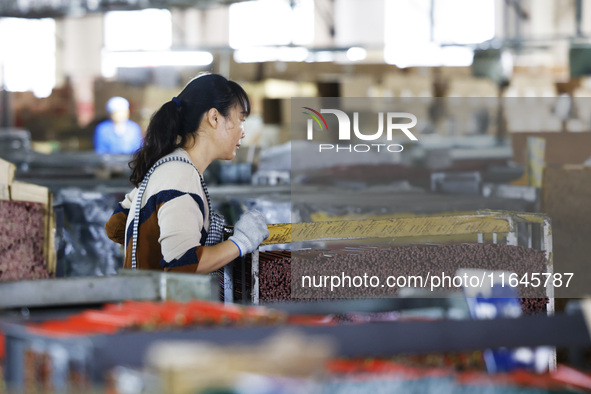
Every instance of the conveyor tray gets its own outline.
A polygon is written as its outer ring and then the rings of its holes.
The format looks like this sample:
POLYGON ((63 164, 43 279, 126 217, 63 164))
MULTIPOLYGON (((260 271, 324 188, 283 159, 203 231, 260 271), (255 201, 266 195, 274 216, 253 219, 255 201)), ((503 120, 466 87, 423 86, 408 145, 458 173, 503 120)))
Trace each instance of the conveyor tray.
POLYGON ((160 341, 200 341, 227 346, 259 343, 285 329, 296 330, 306 336, 319 336, 330 338, 336 346, 338 357, 371 357, 472 350, 505 347, 509 348, 545 346, 572 347, 587 347, 591 343, 583 314, 577 313, 572 315, 545 316, 541 315, 507 319, 475 320, 461 320, 441 319, 429 321, 415 320, 329 326, 300 325, 296 326, 234 327, 214 328, 202 327, 197 329, 167 330, 151 332, 128 332, 109 335, 66 337, 43 336, 27 331, 19 324, 1 323, 1 328, 6 336, 6 361, 5 379, 10 388, 19 389, 23 387, 23 365, 26 350, 34 346, 37 350, 59 349, 62 354, 69 354, 69 362, 75 362, 90 381, 100 384, 112 368, 119 365, 140 369, 144 364, 146 351, 153 344, 160 341))

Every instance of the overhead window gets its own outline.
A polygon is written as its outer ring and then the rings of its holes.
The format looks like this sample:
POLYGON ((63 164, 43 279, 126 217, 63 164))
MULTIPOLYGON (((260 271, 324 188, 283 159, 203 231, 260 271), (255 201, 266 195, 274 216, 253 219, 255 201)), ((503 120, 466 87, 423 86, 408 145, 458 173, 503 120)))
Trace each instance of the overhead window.
POLYGON ((56 80, 56 25, 54 19, 34 19, 0 18, 0 37, 4 37, 0 41, 0 78, 8 91, 31 91, 39 98, 48 97, 55 86, 56 80))
POLYGON ((474 44, 479 43, 493 38, 495 33, 495 0, 434 0, 434 18, 433 35, 434 41, 441 43, 474 44))
POLYGON ((204 51, 171 51, 172 43, 172 17, 170 11, 157 9, 148 9, 139 11, 114 11, 106 13, 104 23, 104 50, 102 54, 102 74, 106 77, 115 76, 118 68, 136 68, 166 66, 191 66, 208 65, 214 60, 211 53, 204 51))
POLYGON ((394 64, 400 67, 421 66, 467 66, 472 63, 473 55, 473 50, 463 44, 477 44, 493 38, 495 33, 495 0, 481 0, 476 2, 472 0, 397 0, 385 2, 385 41, 384 56, 387 63, 394 64))
POLYGON ((172 44, 172 21, 171 14, 168 10, 150 9, 138 11, 113 11, 105 14, 104 25, 105 48, 110 51, 124 51, 157 50, 169 49, 172 44))
POLYGON ((229 43, 232 48, 236 49, 235 60, 249 62, 278 60, 291 61, 301 61, 307 59, 308 53, 305 48, 276 48, 276 46, 285 46, 289 45, 302 46, 312 44, 314 36, 314 0, 298 0, 294 1, 282 0, 256 0, 229 5, 229 43))

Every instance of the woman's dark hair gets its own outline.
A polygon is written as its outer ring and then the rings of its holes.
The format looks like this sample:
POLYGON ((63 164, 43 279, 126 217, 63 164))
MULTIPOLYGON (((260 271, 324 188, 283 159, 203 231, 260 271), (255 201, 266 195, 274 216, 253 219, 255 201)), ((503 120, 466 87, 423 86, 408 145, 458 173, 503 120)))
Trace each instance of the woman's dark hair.
POLYGON ((137 188, 151 167, 162 157, 185 145, 188 140, 197 130, 205 113, 212 108, 216 109, 226 118, 229 114, 231 109, 238 104, 247 116, 250 112, 250 102, 246 93, 240 85, 217 74, 203 74, 190 81, 178 96, 162 105, 160 109, 154 113, 147 128, 147 132, 141 147, 134 155, 129 165, 132 170, 130 178, 131 183, 137 188))

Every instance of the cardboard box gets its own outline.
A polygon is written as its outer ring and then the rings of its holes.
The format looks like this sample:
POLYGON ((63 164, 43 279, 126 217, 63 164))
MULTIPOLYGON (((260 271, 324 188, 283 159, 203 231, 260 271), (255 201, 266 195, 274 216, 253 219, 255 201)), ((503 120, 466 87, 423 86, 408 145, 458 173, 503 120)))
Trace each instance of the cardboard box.
POLYGON ((591 231, 591 206, 588 202, 591 198, 591 168, 580 166, 548 166, 544 169, 542 189, 542 210, 552 218, 552 239, 554 267, 554 272, 562 273, 567 272, 574 273, 572 280, 568 287, 555 287, 556 298, 578 298, 588 293, 589 285, 589 257, 591 253, 591 244, 588 236, 591 231))
POLYGON ((511 133, 511 140, 513 148, 513 160, 517 163, 523 165, 527 165, 527 141, 528 137, 535 137, 544 138, 546 142, 544 158, 547 165, 582 164, 591 157, 591 132, 572 133, 568 132, 524 132, 520 133, 511 133))
POLYGON ((16 169, 15 165, 7 161, 0 159, 0 200, 10 200, 10 191, 9 186, 13 182, 16 169))

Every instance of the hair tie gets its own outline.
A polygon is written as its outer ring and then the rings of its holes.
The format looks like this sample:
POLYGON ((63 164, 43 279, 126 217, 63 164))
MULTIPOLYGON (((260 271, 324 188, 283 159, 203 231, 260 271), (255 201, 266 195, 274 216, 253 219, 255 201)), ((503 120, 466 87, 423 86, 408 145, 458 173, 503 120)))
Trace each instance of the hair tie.
POLYGON ((177 97, 173 97, 172 100, 176 105, 179 110, 181 107, 181 100, 177 97))

